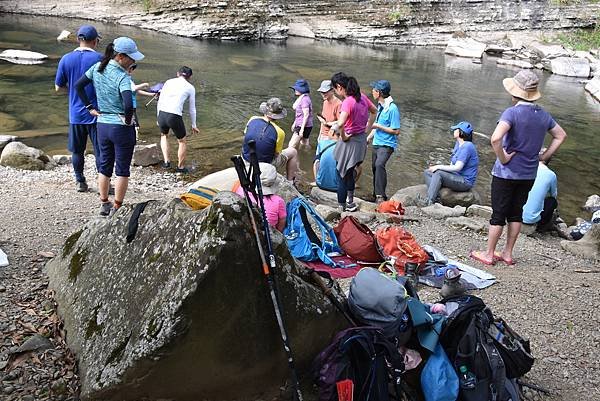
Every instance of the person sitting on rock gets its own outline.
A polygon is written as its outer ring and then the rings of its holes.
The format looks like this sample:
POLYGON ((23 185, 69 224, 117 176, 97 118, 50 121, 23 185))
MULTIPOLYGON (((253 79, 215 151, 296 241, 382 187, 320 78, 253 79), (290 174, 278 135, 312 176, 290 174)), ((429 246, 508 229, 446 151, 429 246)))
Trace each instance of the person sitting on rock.
MULTIPOLYGON (((265 163, 261 163, 260 166, 261 173, 260 178, 262 189, 265 212, 269 225, 282 232, 285 227, 287 214, 286 209, 286 204, 283 198, 276 194, 276 189, 277 171, 273 165, 265 163)), ((244 196, 243 188, 239 185, 235 192, 242 197, 244 196)), ((249 197, 255 205, 256 201, 251 193, 249 193, 249 197)))
POLYGON ((323 139, 317 143, 317 153, 313 165, 313 169, 315 180, 315 185, 324 190, 337 192, 339 181, 334 153, 335 147, 337 143, 337 135, 329 139, 323 139))
MULTIPOLYGON (((557 198, 557 179, 556 175, 548 166, 550 159, 544 161, 540 160, 533 186, 528 195, 527 201, 523 207, 523 224, 536 225, 536 231, 547 231, 552 228, 553 222, 553 215, 558 205, 557 198)), ((545 147, 540 153, 541 158, 546 149, 545 147)))
POLYGON ((479 160, 476 148, 472 141, 473 129, 470 123, 466 121, 463 121, 450 127, 456 140, 452 153, 450 165, 437 165, 431 166, 424 171, 425 182, 428 188, 426 204, 430 205, 436 202, 441 188, 446 187, 458 192, 465 192, 471 190, 475 183, 478 171, 479 160))
POLYGON ((294 183, 298 169, 298 161, 296 149, 292 148, 283 149, 285 133, 274 121, 284 119, 287 114, 287 112, 279 98, 272 98, 265 102, 261 103, 259 110, 263 115, 262 117, 258 116, 251 117, 246 126, 244 133, 244 140, 242 150, 242 157, 246 162, 250 162, 250 149, 247 143, 253 140, 256 144, 256 150, 258 161, 272 164, 277 168, 283 168, 285 165, 287 179, 294 183))

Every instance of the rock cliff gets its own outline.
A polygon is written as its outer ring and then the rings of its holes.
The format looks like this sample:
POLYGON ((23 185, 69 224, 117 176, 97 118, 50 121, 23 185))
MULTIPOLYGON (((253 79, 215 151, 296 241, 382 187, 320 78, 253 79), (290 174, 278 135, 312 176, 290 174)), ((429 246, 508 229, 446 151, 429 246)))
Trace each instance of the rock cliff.
POLYGON ((69 0, 59 2, 42 0, 0 0, 0 11, 31 14, 86 18, 114 22, 183 36, 229 40, 284 39, 290 35, 380 44, 444 45, 453 33, 458 31, 467 32, 474 36, 489 37, 509 31, 556 30, 590 27, 597 23, 600 13, 600 4, 595 1, 531 0, 525 1, 469 0, 363 0, 322 0, 303 2, 284 0, 266 0, 248 1, 244 0, 198 1, 150 0, 129 1, 117 0, 98 0, 92 4, 69 0))

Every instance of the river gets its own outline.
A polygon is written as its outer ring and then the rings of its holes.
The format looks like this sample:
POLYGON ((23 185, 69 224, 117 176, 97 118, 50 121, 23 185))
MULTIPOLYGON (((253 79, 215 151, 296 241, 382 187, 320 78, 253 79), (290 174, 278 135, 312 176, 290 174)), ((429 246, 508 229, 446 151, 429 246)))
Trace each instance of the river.
MULTIPOLYGON (((146 82, 153 84, 173 77, 180 66, 187 65, 194 70, 192 82, 196 86, 199 134, 190 137, 188 161, 197 176, 230 166, 229 156, 239 152, 243 128, 249 117, 258 113, 258 104, 272 96, 279 96, 289 109, 294 99, 290 86, 299 76, 308 79, 313 89, 311 96, 316 110, 320 109, 320 97, 316 90, 321 80, 327 79, 337 70, 356 76, 364 93, 370 94, 369 81, 385 78, 391 82, 392 95, 401 109, 402 125, 399 147, 388 164, 388 193, 392 194, 402 187, 422 183, 422 171, 430 161, 447 162, 454 141, 448 127, 459 120, 469 120, 478 132, 490 135, 502 111, 510 105, 510 98, 503 88, 501 79, 514 75, 518 69, 496 65, 494 58, 484 57, 480 65, 466 59, 445 56, 440 49, 405 48, 373 48, 335 42, 293 38, 284 43, 247 43, 202 41, 112 24, 94 23, 103 37, 100 52, 116 36, 132 36, 145 56, 134 73, 135 83, 146 82)), ((67 98, 54 92, 52 83, 60 56, 77 46, 73 43, 57 43, 56 38, 63 28, 75 33, 81 21, 61 18, 0 15, 0 51, 8 48, 32 50, 49 55, 47 62, 39 65, 16 65, 0 60, 0 133, 17 130, 27 144, 41 148, 51 154, 66 153, 67 98)), ((558 175, 560 211, 569 224, 580 213, 580 207, 588 195, 600 192, 599 168, 600 160, 600 105, 587 94, 577 79, 562 77, 536 71, 541 77, 540 89, 543 95, 539 103, 553 115, 569 136, 550 164, 558 175)), ((490 171, 495 158, 488 141, 477 135, 474 141, 478 148, 481 162, 477 188, 487 202, 489 198, 490 171)), ((145 99, 140 96, 138 111, 141 123, 141 140, 151 144, 159 140, 154 103, 144 110, 145 99)), ((307 172, 306 179, 312 181, 311 166, 314 151, 301 151, 301 168, 307 172)), ((369 168, 365 168, 358 193, 370 193, 372 176, 369 168)), ((293 112, 281 123, 288 134, 293 112)), ((370 153, 365 163, 370 166, 370 153)))

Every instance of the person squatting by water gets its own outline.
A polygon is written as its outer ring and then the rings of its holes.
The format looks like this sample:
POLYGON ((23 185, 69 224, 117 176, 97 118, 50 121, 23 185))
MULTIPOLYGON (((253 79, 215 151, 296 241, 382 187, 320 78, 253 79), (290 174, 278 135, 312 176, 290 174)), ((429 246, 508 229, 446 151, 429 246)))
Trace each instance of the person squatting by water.
POLYGON ((477 177, 479 160, 476 148, 472 141, 473 137, 473 129, 471 124, 465 120, 455 125, 450 127, 454 137, 455 143, 451 156, 451 161, 450 165, 437 165, 431 166, 424 171, 425 182, 428 187, 426 205, 430 205, 436 202, 441 188, 446 187, 454 191, 461 192, 469 191, 474 186, 477 177))
MULTIPOLYGON (((551 230, 554 226, 553 222, 554 213, 558 206, 557 198, 558 194, 557 180, 557 176, 548 166, 551 160, 550 158, 545 161, 540 160, 534 183, 528 195, 527 200, 523 208, 523 223, 529 225, 535 225, 537 231, 541 232, 551 230)), ((545 148, 540 151, 540 157, 547 150, 545 148)))
POLYGON ((536 177, 539 161, 545 162, 556 152, 566 138, 566 133, 544 109, 534 102, 542 96, 538 89, 539 78, 532 70, 522 70, 512 78, 503 79, 503 86, 512 97, 513 105, 503 112, 491 138, 491 144, 497 158, 492 170, 491 196, 492 208, 487 247, 486 251, 473 251, 470 256, 484 264, 491 265, 498 261, 502 261, 508 265, 514 265, 513 250, 522 224, 523 206, 536 177), (503 250, 498 253, 494 251, 506 223, 508 223, 506 242, 503 250), (549 132, 552 139, 547 149, 541 156, 539 155, 545 136, 549 132))
POLYGON ((189 111, 191 123, 191 129, 192 133, 200 133, 196 125, 195 88, 189 81, 192 75, 192 69, 186 66, 182 66, 177 73, 177 77, 167 80, 161 90, 157 105, 158 119, 158 123, 161 133, 161 138, 160 143, 163 155, 163 168, 170 168, 168 133, 171 129, 178 141, 178 161, 176 172, 185 174, 189 172, 185 165, 185 160, 187 149, 187 137, 185 125, 183 119, 183 109, 186 99, 189 103, 189 111))
POLYGON ((77 192, 87 192, 88 186, 84 173, 84 167, 85 153, 88 136, 92 144, 96 160, 96 169, 100 171, 100 154, 97 137, 96 116, 89 113, 85 106, 90 104, 97 109, 96 94, 93 85, 88 85, 84 90, 90 103, 83 103, 76 92, 75 83, 90 67, 102 59, 102 55, 95 50, 101 38, 94 26, 88 25, 82 25, 77 32, 77 39, 79 43, 79 47, 63 56, 58 65, 55 80, 55 88, 57 92, 64 91, 68 93, 69 107, 68 149, 72 156, 72 164, 76 182, 77 192))
POLYGON ((373 142, 372 159, 373 185, 373 193, 377 204, 378 204, 388 199, 386 194, 387 180, 387 176, 386 165, 390 157, 397 147, 397 138, 400 133, 401 121, 400 111, 390 95, 391 89, 390 83, 386 80, 378 80, 371 83, 373 99, 377 102, 377 112, 375 120, 372 126, 372 130, 367 137, 367 142, 373 142))
POLYGON ((259 163, 260 162, 273 164, 276 168, 285 168, 287 179, 294 182, 298 171, 298 159, 296 149, 290 147, 283 149, 285 134, 283 130, 274 122, 286 118, 287 112, 279 98, 270 98, 269 100, 260 104, 259 109, 263 116, 253 116, 247 123, 244 132, 244 138, 242 150, 242 156, 245 161, 249 163, 250 159, 250 150, 247 143, 253 139, 256 143, 256 151, 259 163))
POLYGON ((98 180, 98 186, 101 203, 100 214, 104 216, 113 214, 122 204, 127 190, 130 173, 130 166, 136 141, 133 117, 132 89, 130 77, 128 71, 133 64, 143 59, 144 55, 139 51, 135 42, 127 37, 119 37, 109 44, 101 61, 91 66, 75 84, 77 94, 90 114, 97 117, 98 142, 100 149, 100 158, 98 180), (116 177, 114 204, 108 200, 108 191, 114 168, 116 177), (93 83, 97 98, 97 106, 90 102, 85 89, 89 83, 93 83))
POLYGON ((366 155, 367 147, 366 133, 371 130, 377 109, 365 94, 361 94, 359 84, 354 77, 349 77, 341 71, 332 76, 331 80, 336 94, 342 99, 341 111, 339 119, 331 125, 332 130, 339 133, 341 139, 335 147, 334 154, 337 164, 337 169, 339 176, 339 182, 337 192, 337 199, 341 210, 353 212, 359 209, 354 202, 354 194, 356 179, 356 167, 362 164, 366 155))
POLYGON ((294 90, 295 97, 297 97, 292 107, 295 112, 295 118, 291 128, 292 134, 288 147, 297 149, 299 144, 308 148, 310 147, 309 141, 309 137, 313 127, 313 121, 312 102, 310 96, 310 88, 308 82, 304 79, 298 79, 293 86, 289 87, 294 90))

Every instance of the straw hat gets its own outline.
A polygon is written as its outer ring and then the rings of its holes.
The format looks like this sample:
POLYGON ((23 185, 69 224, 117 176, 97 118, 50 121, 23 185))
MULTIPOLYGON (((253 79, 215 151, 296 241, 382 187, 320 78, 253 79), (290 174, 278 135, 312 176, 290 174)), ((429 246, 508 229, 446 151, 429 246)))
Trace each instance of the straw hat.
POLYGON ((527 70, 521 70, 512 78, 505 78, 503 81, 503 85, 506 91, 514 97, 528 101, 533 101, 537 100, 541 97, 541 93, 538 91, 539 77, 533 71, 527 70))

